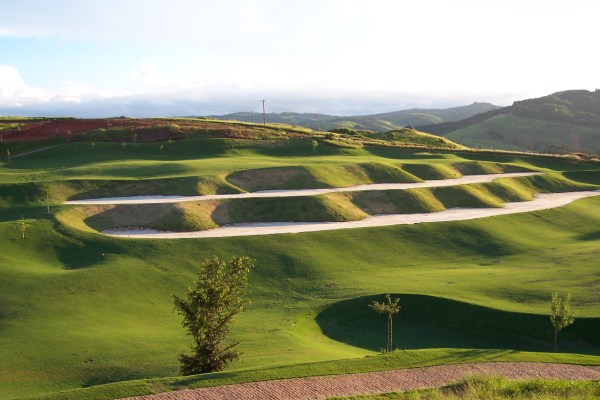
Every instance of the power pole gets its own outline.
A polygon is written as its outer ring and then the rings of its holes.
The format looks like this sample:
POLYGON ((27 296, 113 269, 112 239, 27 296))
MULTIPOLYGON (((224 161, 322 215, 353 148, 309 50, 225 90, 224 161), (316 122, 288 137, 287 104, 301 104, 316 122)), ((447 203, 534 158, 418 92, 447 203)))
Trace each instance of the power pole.
POLYGON ((262 103, 263 119, 263 125, 266 125, 266 121, 265 108, 265 101, 263 98, 262 103))
POLYGON ((320 120, 319 113, 317 113, 317 131, 320 132, 320 120))

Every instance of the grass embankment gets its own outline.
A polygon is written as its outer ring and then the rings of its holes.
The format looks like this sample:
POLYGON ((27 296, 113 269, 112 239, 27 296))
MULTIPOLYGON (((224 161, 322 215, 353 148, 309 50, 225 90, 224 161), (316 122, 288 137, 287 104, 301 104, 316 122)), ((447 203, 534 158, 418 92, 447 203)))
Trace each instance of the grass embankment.
MULTIPOLYGON (((517 361, 567 363, 585 365, 600 365, 600 357, 591 356, 495 350, 433 349, 412 351, 395 351, 389 354, 360 358, 248 370, 241 370, 190 376, 140 380, 115 383, 27 398, 27 400, 108 400, 129 396, 160 393, 175 390, 200 388, 259 381, 316 376, 386 371, 397 369, 426 367, 436 365, 453 365, 472 362, 504 362, 517 361)), ((467 382, 480 383, 480 389, 489 388, 492 382, 495 390, 500 389, 499 384, 506 390, 519 385, 501 378, 480 378, 474 377, 450 386, 459 389, 467 382)), ((580 390, 588 390, 589 382, 571 382, 571 387, 580 390)), ((543 381, 555 388, 563 383, 543 381)), ((428 391, 416 391, 425 395, 445 388, 428 391)), ((394 396, 400 394, 388 394, 394 396)))
POLYGON ((503 203, 532 200, 535 193, 573 191, 594 188, 568 180, 558 175, 498 179, 489 183, 433 188, 423 188, 404 190, 368 191, 336 193, 314 196, 274 198, 234 199, 161 204, 98 206, 79 206, 66 209, 58 214, 59 221, 87 231, 86 225, 97 231, 130 227, 182 232, 204 230, 231 224, 257 222, 336 222, 360 220, 370 215, 422 213, 437 212, 456 207, 475 208, 502 207, 503 203))
POLYGON ((414 391, 402 393, 393 393, 333 398, 337 400, 373 400, 377 399, 396 400, 532 400, 590 400, 600 398, 600 381, 580 381, 546 380, 539 379, 519 381, 498 377, 475 376, 441 388, 414 391))

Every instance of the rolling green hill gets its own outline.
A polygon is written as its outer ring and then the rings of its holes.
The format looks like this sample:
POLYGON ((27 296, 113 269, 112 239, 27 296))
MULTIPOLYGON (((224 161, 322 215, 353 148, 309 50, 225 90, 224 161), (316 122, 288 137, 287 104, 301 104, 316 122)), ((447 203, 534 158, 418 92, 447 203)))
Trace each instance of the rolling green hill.
MULTIPOLYGON (((499 108, 489 103, 476 103, 470 105, 445 109, 412 109, 386 113, 358 116, 350 116, 346 117, 322 114, 318 115, 321 130, 329 130, 339 128, 348 128, 356 130, 369 130, 377 132, 383 132, 400 129, 406 126, 416 126, 461 120, 477 114, 499 108)), ((266 121, 274 123, 283 123, 317 129, 317 113, 300 113, 287 112, 283 113, 266 113, 266 121)), ((263 123, 263 113, 241 112, 237 113, 211 117, 224 120, 233 120, 257 123, 263 123)))
MULTIPOLYGON (((538 191, 598 185, 599 165, 567 158, 476 152, 448 147, 400 147, 383 140, 340 135, 332 137, 289 128, 229 124, 194 126, 181 124, 158 133, 186 133, 176 140, 156 139, 157 130, 138 129, 135 143, 130 130, 82 134, 47 150, 0 161, 0 391, 2 398, 107 399, 176 388, 272 378, 362 371, 493 359, 578 362, 600 365, 600 348, 595 333, 600 317, 597 267, 600 218, 600 198, 590 198, 551 210, 468 221, 269 236, 174 240, 132 240, 101 236, 82 222, 99 214, 61 203, 68 198, 142 194, 184 194, 233 193, 270 187, 346 186, 357 183, 407 181, 524 169, 545 172, 542 176, 463 188, 430 190, 411 199, 393 196, 386 200, 399 210, 411 205, 452 207, 466 206, 469 200, 494 207, 502 199, 527 197, 538 191), (177 379, 177 356, 191 345, 173 309, 171 294, 181 295, 195 278, 201 260, 215 255, 225 258, 245 254, 257 260, 248 285, 252 304, 239 316, 230 340, 240 340, 243 356, 227 372, 177 379), (386 292, 400 294, 406 313, 394 342, 408 350, 377 357, 381 339, 368 309, 360 305, 386 292), (561 335, 562 354, 552 354, 550 324, 544 328, 550 292, 572 293, 578 321, 561 335), (456 322, 479 320, 477 333, 456 322), (440 318, 445 309, 457 314, 457 321, 440 318), (22 240, 19 222, 22 218, 30 224, 22 240), (422 319, 417 316, 433 309, 439 313, 422 319), (487 321, 505 321, 506 331, 487 321), (532 337, 525 339, 523 329, 532 328, 532 337)), ((377 208, 369 192, 354 196, 306 198, 307 203, 267 204, 256 202, 231 206, 228 212, 235 221, 275 219, 283 216, 356 218, 377 208)), ((152 209, 152 215, 165 224, 178 220, 194 229, 215 221, 204 219, 193 203, 179 209, 152 209)), ((88 223, 92 225, 144 216, 130 210, 88 223)))
POLYGON ((444 136, 450 139, 471 147, 504 149, 553 153, 558 152, 584 152, 600 154, 600 89, 593 92, 582 90, 574 90, 555 93, 539 98, 515 102, 512 106, 490 111, 459 121, 434 125, 420 126, 420 130, 444 136))

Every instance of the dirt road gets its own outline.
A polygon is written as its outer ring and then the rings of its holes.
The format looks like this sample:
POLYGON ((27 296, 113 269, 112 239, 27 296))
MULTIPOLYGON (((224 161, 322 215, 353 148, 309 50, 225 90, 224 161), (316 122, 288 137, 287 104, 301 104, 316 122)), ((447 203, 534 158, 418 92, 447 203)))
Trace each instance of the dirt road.
POLYGON ((273 399, 299 400, 304 399, 325 399, 332 396, 346 396, 363 394, 405 391, 443 386, 471 375, 500 375, 512 379, 525 379, 532 378, 578 380, 600 380, 600 367, 560 364, 521 362, 523 363, 505 362, 493 362, 491 363, 476 363, 457 365, 449 365, 378 372, 301 378, 256 382, 198 389, 189 389, 153 395, 128 398, 128 400, 186 400, 273 399))

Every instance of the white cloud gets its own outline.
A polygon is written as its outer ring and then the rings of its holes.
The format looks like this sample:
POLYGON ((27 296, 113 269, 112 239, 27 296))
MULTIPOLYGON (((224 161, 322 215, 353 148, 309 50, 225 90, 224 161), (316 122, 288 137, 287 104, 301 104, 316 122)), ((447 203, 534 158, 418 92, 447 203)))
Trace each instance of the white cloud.
POLYGON ((159 79, 159 74, 160 76, 159 70, 155 65, 147 61, 139 62, 139 65, 131 70, 131 76, 135 79, 140 79, 147 83, 153 84, 158 83, 159 79))
POLYGON ((17 108, 25 108, 29 106, 33 106, 54 104, 63 105, 67 108, 69 104, 80 104, 90 101, 108 99, 120 96, 126 96, 129 94, 124 92, 116 93, 101 91, 89 86, 76 82, 64 82, 57 90, 51 91, 45 90, 41 88, 29 86, 25 81, 17 68, 9 65, 0 65, 0 107, 17 108))
POLYGON ((19 71, 12 66, 6 65, 0 65, 0 105, 5 106, 19 106, 28 103, 43 101, 47 100, 48 97, 44 91, 40 88, 30 87, 26 85, 19 71))

